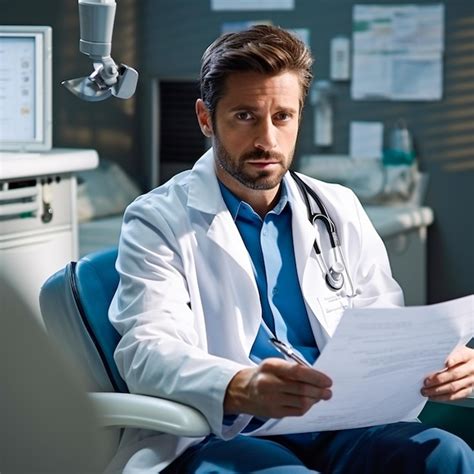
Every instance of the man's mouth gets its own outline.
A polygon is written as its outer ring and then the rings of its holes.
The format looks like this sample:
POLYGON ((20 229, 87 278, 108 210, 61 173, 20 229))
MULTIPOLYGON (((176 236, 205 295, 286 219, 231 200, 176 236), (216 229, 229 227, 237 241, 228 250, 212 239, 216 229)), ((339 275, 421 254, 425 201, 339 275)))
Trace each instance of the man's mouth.
POLYGON ((284 155, 280 153, 272 151, 272 152, 261 150, 253 150, 241 156, 241 160, 242 159, 247 162, 263 162, 274 163, 278 162, 283 161, 284 155))
POLYGON ((260 160, 256 161, 254 160, 250 160, 246 162, 252 166, 254 166, 260 168, 265 168, 274 165, 278 165, 279 163, 279 161, 273 160, 260 160))

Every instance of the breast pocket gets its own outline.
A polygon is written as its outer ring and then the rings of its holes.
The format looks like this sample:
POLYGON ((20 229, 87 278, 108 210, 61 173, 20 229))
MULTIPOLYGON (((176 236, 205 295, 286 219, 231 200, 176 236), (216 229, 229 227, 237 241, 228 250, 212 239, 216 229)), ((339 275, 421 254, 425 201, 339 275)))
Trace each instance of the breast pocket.
POLYGON ((340 321, 345 310, 349 307, 348 297, 342 297, 332 292, 326 292, 322 295, 317 297, 318 312, 317 316, 323 326, 330 337, 332 337, 340 321))

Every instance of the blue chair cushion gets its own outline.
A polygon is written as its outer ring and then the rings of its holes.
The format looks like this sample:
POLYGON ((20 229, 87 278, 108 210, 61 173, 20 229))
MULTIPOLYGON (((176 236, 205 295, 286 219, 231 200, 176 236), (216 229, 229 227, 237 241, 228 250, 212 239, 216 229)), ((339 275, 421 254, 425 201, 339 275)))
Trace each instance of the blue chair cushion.
POLYGON ((128 392, 127 386, 118 371, 113 356, 114 352, 120 338, 119 334, 111 324, 108 318, 108 309, 119 282, 119 277, 115 267, 115 263, 117 256, 117 249, 113 248, 87 255, 75 263, 71 276, 71 285, 76 304, 82 319, 96 347, 115 390, 121 392, 128 392))

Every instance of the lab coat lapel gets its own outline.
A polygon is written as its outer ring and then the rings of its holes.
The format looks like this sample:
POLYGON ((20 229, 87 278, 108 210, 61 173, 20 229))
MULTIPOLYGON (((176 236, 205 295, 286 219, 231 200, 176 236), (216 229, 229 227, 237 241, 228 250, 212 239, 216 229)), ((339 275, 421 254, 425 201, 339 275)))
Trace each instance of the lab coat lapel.
POLYGON ((244 243, 236 226, 230 214, 227 210, 216 215, 212 222, 207 235, 212 240, 218 245, 233 259, 235 263, 243 268, 248 276, 253 280, 254 276, 250 258, 244 243))
MULTIPOLYGON (((236 293, 239 297, 236 303, 239 307, 237 313, 242 315, 242 326, 238 325, 242 330, 246 348, 248 354, 256 336, 260 322, 261 308, 257 286, 255 280, 250 257, 234 221, 223 200, 214 168, 214 156, 211 148, 194 166, 190 176, 188 199, 188 206, 213 216, 206 235, 232 259, 232 263, 241 267, 244 271, 248 279, 233 282, 237 288, 236 293)), ((208 258, 214 258, 210 254, 208 258)))
POLYGON ((211 222, 207 233, 208 237, 223 249, 237 264, 243 268, 250 278, 254 279, 250 258, 236 226, 229 211, 222 197, 214 168, 214 157, 211 147, 194 166, 190 178, 188 200, 188 206, 192 207, 200 211, 214 216, 211 222))

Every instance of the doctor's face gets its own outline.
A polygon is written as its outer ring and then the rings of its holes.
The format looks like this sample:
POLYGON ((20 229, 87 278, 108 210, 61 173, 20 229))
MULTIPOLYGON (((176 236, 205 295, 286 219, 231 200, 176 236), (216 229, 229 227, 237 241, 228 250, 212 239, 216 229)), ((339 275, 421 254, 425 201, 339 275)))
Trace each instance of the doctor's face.
POLYGON ((255 190, 270 190, 278 186, 292 162, 299 126, 301 88, 298 77, 294 72, 287 72, 274 76, 270 76, 252 72, 234 73, 226 81, 223 97, 218 101, 215 113, 214 122, 209 124, 212 132, 217 174, 221 181, 236 192, 243 188, 255 190))

